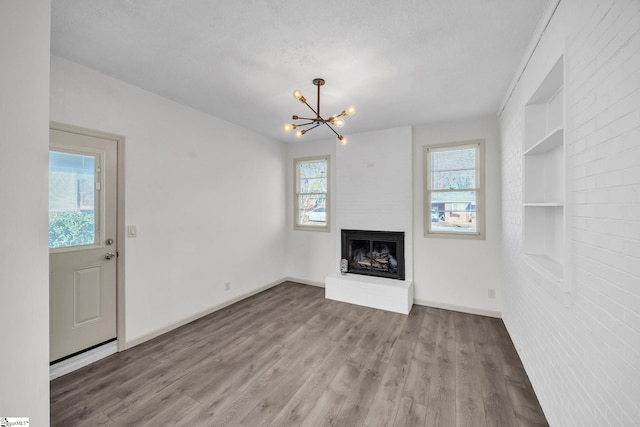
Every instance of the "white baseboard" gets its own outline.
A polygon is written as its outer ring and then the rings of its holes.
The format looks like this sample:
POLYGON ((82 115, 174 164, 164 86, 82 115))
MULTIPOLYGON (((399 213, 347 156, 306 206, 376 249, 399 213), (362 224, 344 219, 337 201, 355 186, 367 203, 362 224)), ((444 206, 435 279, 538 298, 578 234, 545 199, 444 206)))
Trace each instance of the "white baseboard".
POLYGON ((291 277, 287 277, 283 280, 285 281, 289 281, 317 287, 325 288, 325 284, 321 282, 317 282, 304 279, 297 278, 291 277))
POLYGON ((425 300, 414 299, 414 304, 418 305, 431 307, 461 312, 463 313, 479 315, 497 318, 502 318, 502 312, 462 306, 425 300))
POLYGON ((236 297, 198 313, 171 324, 130 340, 126 341, 123 350, 131 348, 159 336, 172 330, 185 325, 194 321, 242 300, 268 289, 287 281, 289 279, 283 278, 236 297))
POLYGON ((97 361, 118 352, 118 343, 116 340, 68 359, 62 361, 50 366, 50 381, 74 371, 97 361))

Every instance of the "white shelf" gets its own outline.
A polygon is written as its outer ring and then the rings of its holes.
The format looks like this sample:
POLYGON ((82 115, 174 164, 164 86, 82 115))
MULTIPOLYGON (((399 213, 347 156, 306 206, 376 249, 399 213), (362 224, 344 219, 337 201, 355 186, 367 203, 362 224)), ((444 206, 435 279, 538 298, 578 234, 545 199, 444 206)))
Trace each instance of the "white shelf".
POLYGON ((563 207, 565 203, 559 202, 540 202, 538 203, 523 203, 523 206, 528 207, 563 207))
POLYGON ((556 128, 524 152, 523 155, 538 155, 545 154, 563 145, 563 128, 556 128))
POLYGON ((525 254, 528 259, 529 263, 534 269, 538 270, 542 269, 542 270, 550 275, 552 279, 554 279, 557 281, 562 281, 563 277, 563 266, 559 263, 545 255, 539 254, 530 254, 525 254))

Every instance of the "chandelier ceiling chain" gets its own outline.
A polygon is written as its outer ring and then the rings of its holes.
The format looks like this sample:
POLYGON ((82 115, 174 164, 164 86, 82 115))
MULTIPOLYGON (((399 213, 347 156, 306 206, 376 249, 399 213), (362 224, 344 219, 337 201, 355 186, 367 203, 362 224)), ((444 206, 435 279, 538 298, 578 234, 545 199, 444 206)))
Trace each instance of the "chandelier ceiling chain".
POLYGON ((300 117, 296 115, 291 116, 293 120, 304 120, 307 122, 296 124, 287 123, 282 126, 286 132, 290 132, 295 129, 310 126, 312 126, 305 129, 297 129, 296 136, 300 138, 309 131, 323 124, 328 126, 331 131, 335 133, 341 145, 347 145, 347 138, 337 132, 333 127, 342 128, 345 123, 343 117, 355 114, 356 110, 354 106, 349 106, 339 114, 335 114, 326 119, 322 118, 320 114, 320 87, 325 84, 325 80, 321 78, 317 78, 313 80, 313 84, 317 86, 317 105, 316 109, 310 106, 300 90, 296 89, 293 93, 294 98, 305 104, 316 116, 312 118, 308 117, 300 117))

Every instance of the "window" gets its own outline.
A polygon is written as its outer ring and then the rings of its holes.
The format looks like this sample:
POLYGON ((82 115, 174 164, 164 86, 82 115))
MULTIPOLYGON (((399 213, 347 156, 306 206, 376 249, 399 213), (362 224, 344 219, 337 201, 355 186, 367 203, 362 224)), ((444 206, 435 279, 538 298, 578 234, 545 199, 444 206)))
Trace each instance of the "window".
POLYGON ((470 141, 464 142, 424 147, 425 191, 425 237, 447 237, 484 239, 484 197, 483 184, 484 176, 483 167, 484 141, 470 141))
POLYGON ((294 207, 294 229, 329 231, 329 196, 328 192, 329 184, 329 156, 294 159, 294 178, 295 182, 294 207))
POLYGON ((96 209, 98 201, 96 194, 96 172, 99 161, 98 156, 50 150, 49 159, 49 248, 61 248, 95 244, 97 239, 97 220, 96 209))

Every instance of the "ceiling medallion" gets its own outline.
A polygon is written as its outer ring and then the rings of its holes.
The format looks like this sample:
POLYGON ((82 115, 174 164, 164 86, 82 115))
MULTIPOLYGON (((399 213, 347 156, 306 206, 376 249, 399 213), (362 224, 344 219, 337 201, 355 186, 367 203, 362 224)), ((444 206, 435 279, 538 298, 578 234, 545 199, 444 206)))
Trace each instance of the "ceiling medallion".
POLYGON ((356 110, 354 106, 349 106, 339 114, 335 114, 326 119, 322 118, 320 114, 320 87, 325 84, 325 80, 321 78, 317 78, 313 80, 313 84, 317 86, 317 110, 310 106, 300 90, 296 89, 293 93, 294 98, 307 105, 316 116, 312 118, 306 117, 300 117, 296 115, 291 116, 293 120, 303 120, 307 122, 298 124, 287 123, 282 126, 286 132, 290 132, 295 129, 310 126, 309 128, 296 130, 296 136, 300 138, 309 131, 323 124, 328 126, 331 131, 335 133, 341 145, 347 145, 347 138, 337 132, 333 127, 342 128, 345 123, 343 117, 355 114, 356 110))

